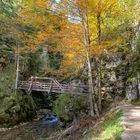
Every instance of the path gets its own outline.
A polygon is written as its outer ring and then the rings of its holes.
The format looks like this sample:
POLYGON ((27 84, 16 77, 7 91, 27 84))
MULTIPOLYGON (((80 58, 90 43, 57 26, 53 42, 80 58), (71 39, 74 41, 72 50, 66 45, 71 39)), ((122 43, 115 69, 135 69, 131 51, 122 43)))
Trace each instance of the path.
POLYGON ((140 140, 140 106, 126 105, 125 104, 122 108, 123 112, 123 116, 122 120, 123 118, 122 124, 125 130, 122 134, 121 136, 122 140, 140 140))

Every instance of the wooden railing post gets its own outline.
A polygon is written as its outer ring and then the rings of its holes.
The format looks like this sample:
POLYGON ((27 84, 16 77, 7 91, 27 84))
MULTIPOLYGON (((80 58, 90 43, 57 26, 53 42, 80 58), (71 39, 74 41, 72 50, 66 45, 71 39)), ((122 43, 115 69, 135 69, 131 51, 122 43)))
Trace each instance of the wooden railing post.
POLYGON ((88 95, 89 91, 88 92, 88 87, 84 85, 80 84, 76 85, 65 84, 61 84, 56 80, 52 78, 43 77, 42 79, 44 80, 48 80, 46 82, 44 81, 40 82, 41 78, 31 76, 31 78, 27 81, 19 81, 19 87, 17 88, 26 90, 30 93, 32 90, 37 91, 48 92, 49 95, 51 92, 58 93, 66 93, 76 95, 88 95))
POLYGON ((48 93, 49 95, 51 93, 53 86, 53 80, 51 78, 50 83, 50 85, 48 93))
POLYGON ((33 82, 34 78, 35 77, 31 76, 31 80, 28 91, 29 93, 29 95, 32 89, 33 82))

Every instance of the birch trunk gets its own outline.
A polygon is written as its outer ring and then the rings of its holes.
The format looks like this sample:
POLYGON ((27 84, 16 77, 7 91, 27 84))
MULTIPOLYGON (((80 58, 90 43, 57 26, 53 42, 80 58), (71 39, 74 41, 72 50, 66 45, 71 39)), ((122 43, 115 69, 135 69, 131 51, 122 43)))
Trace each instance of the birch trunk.
POLYGON ((88 75, 89 91, 89 98, 90 108, 90 112, 91 116, 95 116, 95 114, 97 115, 99 114, 98 111, 97 105, 95 99, 94 88, 93 81, 92 70, 91 66, 90 53, 90 40, 89 27, 88 18, 88 14, 87 9, 81 14, 83 15, 82 18, 83 18, 82 21, 82 25, 83 25, 85 45, 86 55, 88 67, 88 75))
POLYGON ((16 63, 16 78, 15 89, 17 90, 18 89, 18 85, 19 75, 19 45, 17 43, 17 47, 16 58, 17 56, 16 63))

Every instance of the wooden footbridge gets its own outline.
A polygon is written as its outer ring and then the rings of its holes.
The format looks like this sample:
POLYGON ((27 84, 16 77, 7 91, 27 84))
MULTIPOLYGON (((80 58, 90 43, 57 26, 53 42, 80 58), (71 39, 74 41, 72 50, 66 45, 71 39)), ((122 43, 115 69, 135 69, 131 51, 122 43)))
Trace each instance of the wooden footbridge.
POLYGON ((30 93, 32 91, 36 91, 47 92, 48 94, 53 93, 60 93, 71 94, 84 96, 88 95, 89 91, 88 90, 88 86, 87 86, 80 84, 62 84, 55 79, 53 78, 43 77, 45 78, 35 77, 30 77, 32 78, 28 78, 30 79, 26 81, 18 81, 17 84, 17 89, 28 91, 30 93))

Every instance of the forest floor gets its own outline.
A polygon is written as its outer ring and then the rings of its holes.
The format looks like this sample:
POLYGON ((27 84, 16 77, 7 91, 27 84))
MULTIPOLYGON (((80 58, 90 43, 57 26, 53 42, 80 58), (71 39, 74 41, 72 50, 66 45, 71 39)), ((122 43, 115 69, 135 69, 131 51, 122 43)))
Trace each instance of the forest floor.
POLYGON ((61 134, 66 131, 59 127, 55 128, 48 128, 43 125, 42 124, 41 120, 35 120, 31 122, 26 123, 23 125, 19 125, 19 126, 6 131, 0 132, 0 140, 58 140, 56 139, 63 140, 114 140, 121 140, 119 139, 126 140, 140 140, 140 106, 138 105, 132 105, 124 103, 119 106, 110 109, 103 114, 102 115, 99 119, 96 119, 89 117, 82 118, 78 120, 77 121, 73 126, 74 126, 72 130, 63 137, 60 138, 61 134))
POLYGON ((21 125, 21 124, 16 127, 10 129, 5 131, 1 131, 0 134, 0 140, 40 140, 40 138, 42 138, 50 136, 50 134, 55 133, 56 133, 57 130, 58 132, 58 128, 48 128, 45 126, 41 124, 43 123, 39 120, 34 120, 34 121, 26 123, 23 125, 21 125))
POLYGON ((128 104, 129 105, 126 105, 122 106, 123 114, 122 126, 124 127, 124 131, 121 136, 122 140, 140 140, 140 106, 136 105, 136 106, 128 104))
POLYGON ((120 117, 121 113, 119 108, 115 108, 111 110, 109 110, 98 119, 92 118, 89 116, 82 117, 81 119, 79 118, 72 126, 74 127, 69 131, 66 133, 68 134, 64 133, 70 128, 64 129, 58 127, 54 129, 55 128, 48 128, 43 125, 42 124, 41 120, 35 120, 31 122, 25 123, 24 125, 20 125, 17 127, 1 132, 0 133, 0 140, 59 140, 96 140, 92 138, 104 137, 106 138, 118 135, 123 130, 119 127, 120 123, 120 117), (98 135, 95 134, 100 134, 100 136, 98 135), (110 133, 107 135, 105 134, 110 133), (101 132, 105 131, 104 132, 104 133, 101 132))

